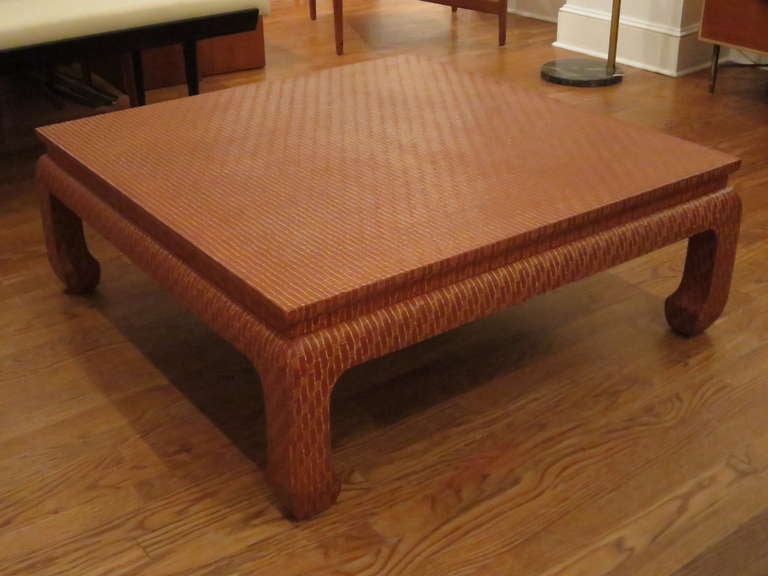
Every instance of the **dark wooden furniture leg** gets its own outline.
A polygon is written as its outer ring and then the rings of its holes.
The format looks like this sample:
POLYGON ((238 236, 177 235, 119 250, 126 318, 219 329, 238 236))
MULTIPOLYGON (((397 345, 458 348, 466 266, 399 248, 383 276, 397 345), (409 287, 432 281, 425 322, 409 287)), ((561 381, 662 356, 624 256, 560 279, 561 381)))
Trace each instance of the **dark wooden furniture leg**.
POLYGON ((499 45, 503 47, 506 43, 507 14, 508 4, 508 0, 499 0, 499 12, 498 16, 499 20, 498 22, 499 28, 499 45))
POLYGON ((130 107, 142 106, 146 103, 146 99, 144 85, 143 69, 141 55, 141 51, 133 51, 122 55, 122 73, 124 86, 129 98, 130 107))
POLYGON ((134 81, 136 100, 136 104, 131 103, 133 105, 142 106, 146 104, 146 97, 144 83, 144 79, 142 59, 142 55, 140 50, 136 50, 131 53, 132 69, 132 73, 134 81))
POLYGON ((199 81, 197 59, 197 42, 193 40, 183 42, 183 48, 188 95, 190 96, 199 94, 199 81))
POLYGON ((728 195, 728 202, 721 213, 717 215, 718 221, 717 225, 690 238, 688 242, 688 248, 682 280, 677 290, 666 300, 665 311, 668 323, 677 332, 686 336, 693 336, 699 334, 712 324, 720 315, 728 299, 740 225, 741 211, 741 201, 734 191, 728 195))
POLYGON ((311 20, 316 20, 316 0, 309 0, 309 12, 311 20))
POLYGON ((336 51, 337 55, 343 55, 343 0, 333 0, 334 23, 334 27, 336 47, 336 51))
POLYGON ((48 258, 53 270, 64 284, 68 293, 83 294, 92 292, 100 281, 100 265, 88 250, 80 217, 47 191, 41 190, 42 197, 41 210, 48 258))
POLYGON ((719 64, 720 52, 721 48, 719 44, 715 44, 713 47, 713 53, 709 77, 709 92, 714 93, 716 86, 719 68, 719 64))
POLYGON ((458 6, 453 5, 452 7, 451 5, 451 9, 453 13, 456 13, 458 10, 458 6))
POLYGON ((133 64, 130 52, 125 53, 120 55, 120 71, 123 81, 123 88, 128 96, 128 101, 131 106, 138 106, 138 101, 136 97, 136 83, 133 78, 133 64))

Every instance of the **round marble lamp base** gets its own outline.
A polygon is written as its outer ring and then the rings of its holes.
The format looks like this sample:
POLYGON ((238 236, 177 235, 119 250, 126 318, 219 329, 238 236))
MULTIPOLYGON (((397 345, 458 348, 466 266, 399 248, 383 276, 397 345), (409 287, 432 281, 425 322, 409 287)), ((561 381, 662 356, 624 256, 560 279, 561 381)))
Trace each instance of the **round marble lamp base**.
POLYGON ((541 68, 541 76, 545 81, 563 85, 581 87, 597 87, 617 84, 623 80, 623 71, 617 67, 612 74, 608 71, 606 61, 591 59, 562 59, 548 62, 541 68))

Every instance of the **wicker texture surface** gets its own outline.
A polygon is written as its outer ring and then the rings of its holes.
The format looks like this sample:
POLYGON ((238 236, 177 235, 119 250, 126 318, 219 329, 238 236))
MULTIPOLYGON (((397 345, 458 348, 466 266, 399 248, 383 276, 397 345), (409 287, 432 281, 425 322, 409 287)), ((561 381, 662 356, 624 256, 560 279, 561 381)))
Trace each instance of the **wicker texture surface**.
POLYGON ((348 310, 368 302, 372 309, 495 267, 516 248, 542 244, 579 227, 604 226, 611 215, 658 202, 672 194, 701 191, 707 182, 719 184, 737 165, 735 158, 648 130, 600 117, 508 85, 412 57, 401 57, 338 68, 44 128, 41 133, 57 152, 92 178, 92 188, 118 210, 276 329, 293 336, 351 317, 348 310))
MULTIPOLYGON (((711 167, 687 178, 685 187, 674 181, 660 186, 669 192, 648 202, 637 202, 620 211, 605 209, 600 219, 591 216, 579 226, 560 227, 555 234, 538 235, 532 230, 527 242, 468 266, 459 274, 445 275, 434 285, 414 280, 419 289, 399 293, 397 301, 387 302, 373 298, 348 301, 346 318, 329 325, 311 324, 307 332, 289 338, 245 302, 231 284, 198 268, 197 253, 182 250, 157 238, 157 230, 147 219, 135 221, 113 197, 103 195, 103 183, 70 160, 79 151, 74 140, 66 156, 49 142, 49 155, 41 159, 37 171, 42 193, 42 215, 51 266, 71 292, 86 293, 97 287, 100 267, 85 245, 81 219, 85 220, 253 361, 261 377, 267 416, 268 476, 283 506, 296 518, 306 518, 323 510, 335 501, 341 487, 331 460, 330 399, 335 382, 345 369, 482 317, 513 304, 682 239, 689 238, 687 261, 679 289, 666 302, 666 316, 673 329, 688 336, 701 332, 719 316, 727 300, 740 223, 740 202, 736 193, 725 185, 733 162, 703 152, 711 167)), ((126 164, 121 171, 133 171, 136 181, 145 177, 141 167, 126 164)), ((335 272, 352 269, 359 263, 352 261, 335 272)), ((209 166, 191 170, 204 176, 209 166)), ((291 228, 284 233, 292 237, 301 231, 291 228)), ((223 226, 211 221, 209 229, 220 230, 223 226)), ((184 193, 184 201, 193 202, 194 196, 184 193)))

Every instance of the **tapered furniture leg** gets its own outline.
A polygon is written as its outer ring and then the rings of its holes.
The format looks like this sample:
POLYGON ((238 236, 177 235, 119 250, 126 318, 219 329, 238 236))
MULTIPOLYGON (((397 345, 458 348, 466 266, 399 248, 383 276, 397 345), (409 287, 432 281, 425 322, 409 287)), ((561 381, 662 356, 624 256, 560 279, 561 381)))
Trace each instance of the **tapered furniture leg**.
POLYGON ((309 11, 310 17, 312 20, 316 20, 316 0, 309 0, 309 11))
POLYGON ((334 471, 331 454, 330 409, 332 389, 338 377, 338 373, 318 368, 322 361, 303 366, 280 365, 268 368, 262 376, 262 385, 265 403, 267 426, 267 476, 282 505, 297 519, 304 519, 323 511, 335 502, 340 490, 340 482, 334 471))
POLYGON ((199 94, 199 81, 197 57, 197 44, 195 40, 183 42, 183 51, 185 67, 185 71, 188 90, 188 95, 190 96, 199 94))
POLYGON ((713 47, 713 52, 709 78, 709 92, 714 93, 716 86, 719 68, 719 61, 721 48, 719 44, 715 44, 713 47))
POLYGON ((499 27, 499 45, 503 47, 506 43, 507 13, 508 1, 506 0, 500 0, 499 5, 498 23, 499 27))
POLYGON ((136 97, 136 103, 131 105, 142 106, 146 104, 146 94, 144 82, 144 77, 142 57, 141 51, 132 51, 131 56, 136 97))
POLYGON ((41 211, 48 257, 51 265, 55 273, 65 285, 67 292, 77 294, 92 292, 100 281, 100 265, 88 250, 80 217, 48 192, 42 190, 42 200, 41 211))
POLYGON ((727 301, 730 287, 740 224, 741 204, 739 197, 734 193, 730 193, 728 205, 718 217, 721 221, 717 227, 698 234, 689 239, 687 253, 682 280, 679 287, 666 301, 665 311, 668 323, 677 332, 686 336, 692 336, 700 333, 712 324, 721 314, 727 301))
POLYGON ((334 23, 334 27, 336 47, 336 51, 337 55, 343 55, 343 0, 333 0, 334 23))

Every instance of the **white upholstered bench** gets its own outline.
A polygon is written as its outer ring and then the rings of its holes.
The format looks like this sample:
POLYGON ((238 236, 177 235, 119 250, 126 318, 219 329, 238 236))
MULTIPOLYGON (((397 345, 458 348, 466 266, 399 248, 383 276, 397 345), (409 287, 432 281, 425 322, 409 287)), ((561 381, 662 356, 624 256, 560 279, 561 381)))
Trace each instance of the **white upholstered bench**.
POLYGON ((248 31, 256 28, 259 17, 269 12, 269 0, 0 0, 0 72, 27 62, 46 63, 78 59, 93 53, 119 52, 125 55, 131 71, 132 85, 129 92, 133 106, 145 103, 141 57, 142 49, 172 44, 183 44, 188 91, 191 95, 199 92, 197 68, 196 43, 202 39, 248 31))

